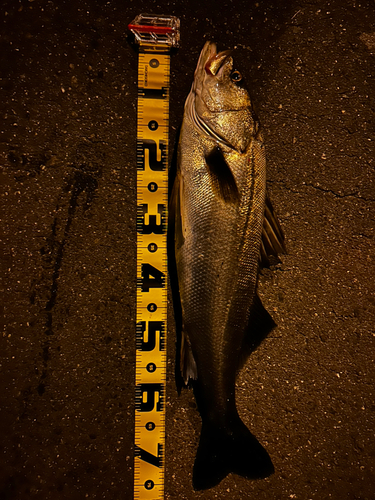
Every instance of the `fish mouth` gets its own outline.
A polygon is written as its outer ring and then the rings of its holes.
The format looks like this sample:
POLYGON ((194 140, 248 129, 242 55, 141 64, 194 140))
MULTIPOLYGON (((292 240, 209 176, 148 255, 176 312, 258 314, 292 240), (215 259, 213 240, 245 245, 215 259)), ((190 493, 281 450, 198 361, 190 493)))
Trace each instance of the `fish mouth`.
POLYGON ((216 79, 217 81, 221 81, 224 75, 224 71, 228 65, 232 68, 233 62, 231 55, 232 51, 228 50, 222 51, 218 53, 216 43, 207 41, 204 46, 201 52, 194 75, 194 78, 191 91, 196 96, 200 96, 205 85, 212 79, 216 79))
POLYGON ((216 43, 207 41, 204 46, 202 50, 200 55, 195 73, 195 79, 199 78, 203 78, 205 73, 210 76, 216 76, 220 77, 224 64, 228 59, 231 55, 231 51, 229 50, 222 51, 218 53, 216 43))
POLYGON ((224 65, 226 61, 229 57, 232 51, 227 50, 219 53, 213 54, 207 61, 204 68, 207 74, 213 76, 220 76, 223 70, 224 65))

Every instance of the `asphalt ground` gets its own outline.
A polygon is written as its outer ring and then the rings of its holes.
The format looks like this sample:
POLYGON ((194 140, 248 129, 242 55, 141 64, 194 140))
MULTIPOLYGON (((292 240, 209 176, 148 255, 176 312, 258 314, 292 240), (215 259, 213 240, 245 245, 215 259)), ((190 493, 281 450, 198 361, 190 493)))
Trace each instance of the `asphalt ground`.
POLYGON ((266 142, 269 192, 285 233, 288 251, 280 263, 260 275, 259 294, 278 325, 248 360, 238 377, 237 396, 240 415, 271 455, 277 472, 267 480, 251 481, 232 474, 210 491, 193 492, 191 477, 201 426, 192 391, 184 390, 178 397, 175 381, 175 333, 171 300, 169 305, 166 452, 166 499, 232 499, 369 500, 375 498, 374 388, 375 276, 374 266, 375 2, 368 0, 319 0, 207 2, 145 1, 4 1, 1 6, 0 23, 2 212, 5 328, 1 341, 0 408, 0 499, 131 499, 133 491, 136 247, 136 142, 137 54, 127 39, 127 24, 140 12, 172 14, 181 18, 181 47, 172 58, 170 105, 170 147, 172 152, 199 53, 206 39, 217 41, 220 50, 235 47, 234 58, 245 78, 261 122, 266 142))

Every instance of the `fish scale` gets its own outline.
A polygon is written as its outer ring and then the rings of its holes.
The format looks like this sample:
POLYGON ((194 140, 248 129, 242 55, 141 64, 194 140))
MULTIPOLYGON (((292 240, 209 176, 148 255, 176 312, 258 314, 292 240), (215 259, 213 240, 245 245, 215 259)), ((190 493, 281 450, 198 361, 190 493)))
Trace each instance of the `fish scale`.
MULTIPOLYGON (((183 251, 184 269, 180 273, 193 275, 180 285, 184 322, 184 330, 191 340, 198 362, 201 358, 205 367, 220 364, 229 354, 223 355, 227 335, 230 339, 230 348, 233 357, 237 356, 242 342, 242 332, 238 331, 234 339, 231 330, 235 328, 244 328, 256 282, 258 259, 265 199, 261 198, 255 209, 251 210, 252 205, 247 201, 252 195, 253 176, 249 175, 242 193, 242 202, 240 207, 227 207, 221 200, 217 200, 210 189, 205 163, 200 166, 205 183, 201 178, 199 189, 195 189, 194 179, 190 179, 188 173, 184 173, 184 186, 190 186, 184 194, 184 199, 189 200, 186 211, 191 214, 191 220, 185 224, 195 229, 189 245, 183 251), (248 235, 242 233, 247 221, 249 227, 248 235), (202 331, 206 331, 205 343, 200 336, 202 331), (241 242, 243 238, 246 242, 241 250, 241 242), (240 254, 246 254, 246 258, 241 259, 240 254), (239 288, 233 295, 233 289, 239 288)), ((234 397, 233 390, 226 389, 216 394, 216 405, 221 398, 225 407, 227 397, 234 397)), ((243 171, 249 164, 248 157, 238 158, 234 171, 243 171)), ((207 383, 210 393, 220 379, 221 371, 212 367, 211 372, 215 372, 215 379, 207 383)), ((184 147, 184 136, 181 137, 181 147, 184 147)), ((233 371, 229 363, 227 370, 233 371)), ((259 179, 264 189, 260 174, 259 179)))

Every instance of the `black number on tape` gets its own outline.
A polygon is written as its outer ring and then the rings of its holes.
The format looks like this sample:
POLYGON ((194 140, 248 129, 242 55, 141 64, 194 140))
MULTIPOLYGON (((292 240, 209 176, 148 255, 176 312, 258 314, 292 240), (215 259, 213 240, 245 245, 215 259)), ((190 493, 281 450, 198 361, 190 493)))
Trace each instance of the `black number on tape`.
POLYGON ((145 150, 147 149, 149 152, 149 165, 147 165, 151 170, 156 171, 163 171, 166 169, 167 157, 167 146, 166 141, 160 139, 158 145, 154 140, 150 139, 138 139, 137 142, 137 155, 138 159, 137 164, 137 168, 140 170, 145 170, 146 167, 145 162, 145 150), (157 151, 158 147, 160 152, 160 160, 157 159, 157 151))

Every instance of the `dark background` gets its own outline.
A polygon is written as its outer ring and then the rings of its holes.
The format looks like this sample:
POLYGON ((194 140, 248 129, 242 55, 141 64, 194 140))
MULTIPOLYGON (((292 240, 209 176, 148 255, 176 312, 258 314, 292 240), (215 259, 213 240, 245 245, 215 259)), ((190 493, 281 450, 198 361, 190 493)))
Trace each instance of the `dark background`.
POLYGON ((235 63, 244 75, 265 133, 270 193, 287 238, 288 253, 276 268, 262 273, 259 294, 278 325, 247 362, 238 379, 238 406, 242 417, 271 454, 277 471, 270 479, 252 482, 232 474, 211 490, 196 494, 191 487, 191 474, 200 431, 200 419, 191 390, 177 394, 174 378, 175 338, 172 306, 170 301, 168 352, 166 499, 344 499, 367 500, 375 498, 374 375, 375 274, 374 269, 375 3, 369 0, 213 1, 92 1, 9 0, 1 3, 0 35, 1 99, 1 152, 4 236, 2 240, 5 281, 5 328, 1 343, 0 499, 132 499, 133 484, 134 378, 135 344, 136 171, 135 167, 137 54, 127 40, 127 24, 140 12, 172 14, 181 18, 181 47, 171 60, 170 141, 172 151, 199 53, 206 39, 217 41, 220 50, 235 47, 235 63))

